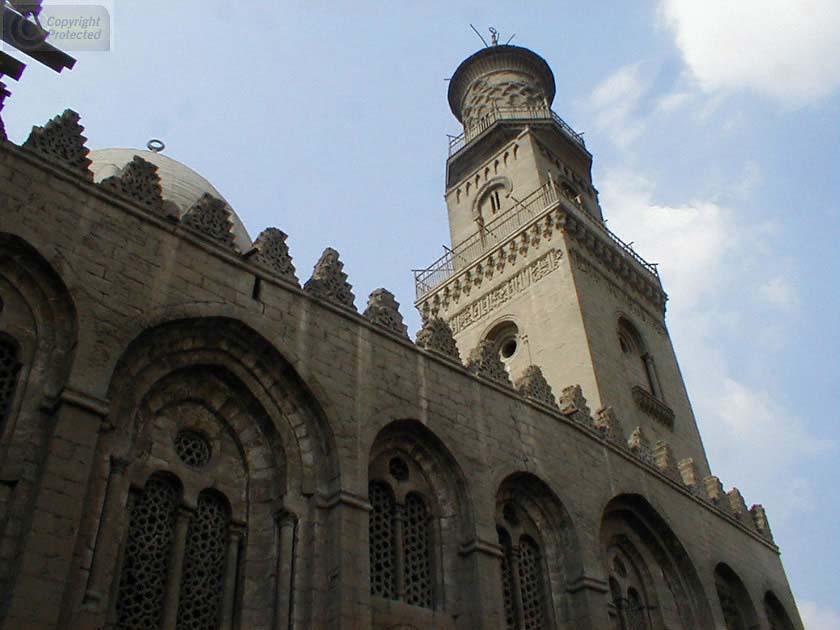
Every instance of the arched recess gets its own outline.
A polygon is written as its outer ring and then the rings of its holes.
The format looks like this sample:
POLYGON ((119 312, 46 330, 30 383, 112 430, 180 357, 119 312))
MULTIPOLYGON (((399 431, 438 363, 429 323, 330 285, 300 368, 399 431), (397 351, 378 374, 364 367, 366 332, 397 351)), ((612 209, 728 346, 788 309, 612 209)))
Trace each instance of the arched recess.
POLYGON ((370 524, 371 561, 370 572, 373 611, 375 627, 389 627, 405 623, 421 608, 444 612, 455 617, 463 616, 466 611, 457 609, 470 600, 469 565, 459 550, 461 545, 474 537, 473 507, 464 475, 451 453, 439 438, 422 423, 412 420, 398 420, 387 424, 376 436, 369 451, 368 478, 372 504, 382 503, 383 496, 389 501, 383 506, 375 505, 370 524), (426 537, 428 565, 431 579, 431 604, 427 605, 412 594, 411 573, 417 573, 418 562, 422 571, 422 561, 418 555, 418 528, 410 532, 412 511, 416 511, 418 499, 425 503, 428 514, 422 536, 426 537), (392 580, 392 593, 380 588, 389 575, 382 576, 393 552, 395 576, 392 580), (395 548, 391 550, 380 532, 395 527, 397 520, 406 532, 396 533, 391 540, 395 548), (410 606, 415 609, 407 618, 401 616, 400 608, 410 606), (390 599, 404 604, 395 606, 385 604, 390 599))
POLYGON ((617 628, 647 630, 711 628, 714 624, 709 605, 696 570, 686 551, 666 522, 642 496, 629 494, 616 497, 607 504, 603 513, 600 535, 602 561, 610 586, 606 603, 609 615, 617 628))
MULTIPOLYGON (((308 495, 331 492, 339 484, 339 469, 331 432, 317 401, 282 355, 265 339, 240 322, 225 317, 173 321, 144 332, 132 342, 118 362, 109 389, 111 430, 99 441, 96 476, 88 493, 92 498, 83 526, 77 553, 95 549, 90 575, 79 575, 82 584, 73 611, 93 610, 101 623, 127 623, 133 620, 125 603, 130 596, 120 585, 132 582, 126 571, 125 540, 135 513, 122 507, 142 500, 148 479, 162 472, 175 476, 183 486, 177 514, 185 513, 185 532, 191 532, 202 519, 215 519, 217 529, 225 527, 227 577, 219 588, 192 585, 196 592, 224 594, 225 599, 214 602, 245 627, 269 626, 276 615, 289 615, 295 579, 310 579, 293 575, 294 558, 314 553, 315 538, 298 541, 299 525, 314 526, 308 495), (242 596, 247 589, 247 607, 242 607, 242 596), (291 522, 293 530, 289 537, 286 527, 291 522)), ((207 615, 206 609, 190 612, 168 603, 161 614, 207 615)), ((187 546, 177 555, 189 567, 189 534, 184 534, 187 546)), ((170 567, 169 580, 180 570, 170 567)), ((78 612, 64 611, 71 618, 78 612)))
POLYGON ((617 326, 618 345, 622 353, 626 373, 631 386, 640 388, 650 395, 660 400, 664 400, 663 394, 656 369, 654 358, 650 352, 647 345, 637 327, 628 316, 622 314, 618 317, 617 326))
POLYGON ((485 225, 500 215, 508 206, 507 200, 512 192, 512 184, 510 178, 503 176, 496 176, 487 181, 477 192, 472 207, 473 219, 481 225, 485 225))
POLYGON ((15 572, 24 538, 29 530, 34 507, 34 500, 43 466, 50 427, 48 405, 67 383, 78 339, 78 319, 74 299, 63 280, 41 253, 21 238, 7 233, 0 233, 0 335, 7 347, 14 350, 13 364, 5 375, 12 381, 4 383, 7 398, 4 417, 0 419, 0 547, 9 550, 0 559, 0 592, 9 592, 6 585, 15 572))
POLYGON ((717 596, 726 625, 727 630, 757 630, 761 627, 756 610, 753 604, 748 591, 739 577, 729 566, 720 562, 715 569, 714 574, 717 596))
POLYGON ((576 608, 585 604, 574 601, 568 591, 571 581, 583 573, 579 542, 569 515, 559 498, 543 481, 531 473, 517 472, 506 477, 499 486, 496 496, 496 521, 499 543, 503 553, 499 594, 505 601, 506 627, 512 630, 529 630, 533 628, 571 628, 572 619, 578 617, 576 608))
POLYGON ((796 630, 796 627, 780 601, 772 591, 767 591, 764 597, 764 610, 769 626, 770 630, 796 630))

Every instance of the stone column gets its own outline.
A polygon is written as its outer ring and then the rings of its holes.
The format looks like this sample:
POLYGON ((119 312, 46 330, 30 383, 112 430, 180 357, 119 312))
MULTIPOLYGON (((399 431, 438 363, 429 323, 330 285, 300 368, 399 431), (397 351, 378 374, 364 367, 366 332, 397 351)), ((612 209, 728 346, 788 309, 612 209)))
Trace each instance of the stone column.
POLYGON ((296 515, 286 511, 280 511, 275 514, 275 521, 277 529, 278 541, 276 576, 276 608, 274 630, 288 630, 291 626, 291 618, 293 607, 294 580, 293 570, 297 521, 296 515))
POLYGON ((501 630, 505 629, 504 604, 502 596, 502 586, 501 561, 504 553, 497 542, 479 539, 475 539, 459 547, 459 554, 470 562, 467 582, 472 584, 472 590, 468 594, 468 603, 465 615, 469 622, 468 627, 487 630, 501 630))
POLYGON ((395 593, 398 600, 403 601, 405 592, 405 546, 404 542, 405 518, 405 510, 404 505, 395 503, 394 520, 394 553, 395 593))
POLYGON ((111 581, 105 582, 105 578, 113 568, 117 538, 112 530, 121 510, 121 499, 125 492, 126 488, 125 472, 130 462, 125 458, 111 455, 110 460, 110 473, 108 478, 105 496, 94 548, 94 553, 87 588, 84 595, 83 606, 94 612, 102 612, 102 605, 111 586, 111 581))
POLYGON ((186 540, 190 522, 192 517, 192 510, 182 506, 177 509, 174 538, 171 551, 164 603, 162 630, 175 630, 176 626, 180 589, 182 578, 186 540))
POLYGON ((53 428, 38 484, 30 525, 22 535, 18 573, 5 600, 8 604, 2 629, 31 628, 54 628, 58 626, 62 603, 68 584, 55 581, 57 576, 78 575, 73 560, 89 482, 96 458, 95 453, 101 427, 108 414, 108 403, 82 391, 65 388, 56 399, 44 403, 45 413, 53 428))
POLYGON ((240 549, 241 543, 244 536, 244 528, 239 525, 231 525, 228 537, 228 546, 226 556, 226 563, 222 604, 220 630, 232 630, 234 613, 240 549))
POLYGON ((517 628, 525 628, 521 589, 520 570, 520 549, 519 545, 512 545, 509 559, 511 571, 511 584, 513 604, 514 609, 517 620, 517 628))
POLYGON ((655 397, 661 401, 664 401, 663 395, 656 371, 654 360, 650 354, 645 354, 643 358, 645 369, 651 386, 652 392, 651 392, 655 397))

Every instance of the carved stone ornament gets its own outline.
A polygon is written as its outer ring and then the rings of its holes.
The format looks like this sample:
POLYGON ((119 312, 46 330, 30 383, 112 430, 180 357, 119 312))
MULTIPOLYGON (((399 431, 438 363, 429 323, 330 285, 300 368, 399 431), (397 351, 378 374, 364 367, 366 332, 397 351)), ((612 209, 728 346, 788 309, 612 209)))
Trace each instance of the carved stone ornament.
POLYGON ((659 470, 667 476, 675 481, 681 482, 682 478, 679 470, 672 450, 668 442, 659 439, 656 443, 653 455, 654 463, 659 470))
POLYGON ((655 419, 669 428, 673 429, 675 415, 673 410, 667 405, 648 392, 640 386, 633 386, 632 391, 633 397, 640 409, 655 419))
POLYGON ((613 408, 608 406, 601 409, 597 412, 593 422, 595 428, 602 434, 605 439, 622 447, 627 447, 627 442, 621 424, 613 408))
POLYGON ((451 361, 461 364, 461 357, 453 336, 451 329, 445 320, 435 317, 430 317, 425 320, 422 327, 418 332, 416 338, 416 344, 424 349, 435 353, 451 361))
POLYGON ((75 112, 68 109, 41 127, 34 127, 22 147, 39 155, 49 161, 62 166, 82 175, 86 179, 92 181, 93 176, 89 169, 91 163, 87 156, 89 151, 85 145, 87 140, 83 135, 84 128, 79 124, 80 116, 75 112))
POLYGON ((467 369, 479 376, 507 386, 513 387, 504 365, 499 357, 495 341, 491 340, 483 340, 479 344, 470 354, 467 363, 467 369))
POLYGON ((534 365, 529 365, 525 370, 523 374, 516 382, 515 387, 522 395, 542 403, 548 406, 560 410, 552 390, 539 367, 534 365))
POLYGON ((271 227, 266 229, 259 235, 254 244, 254 249, 251 255, 251 260, 299 286, 295 268, 286 243, 287 235, 282 231, 276 228, 271 227))
POLYGON ((304 289, 312 295, 355 311, 356 307, 354 303, 355 297, 352 291, 352 287, 347 280, 347 275, 343 270, 343 264, 339 259, 339 253, 331 248, 326 248, 315 266, 312 276, 304 285, 304 289))
POLYGON ((226 202, 206 193, 183 215, 182 223, 225 246, 231 249, 236 249, 232 232, 233 226, 231 219, 232 210, 226 202))
POLYGON ((593 422, 587 402, 579 385, 573 385, 564 388, 558 400, 559 408, 562 413, 571 417, 577 422, 589 427, 594 427, 593 422))
POLYGON ((649 441, 642 431, 641 427, 637 427, 633 431, 628 439, 628 448, 640 459, 648 463, 652 463, 652 455, 649 441))
POLYGON ((403 318, 399 311, 399 304, 392 293, 383 288, 375 289, 370 295, 367 306, 364 312, 364 316, 372 322, 377 325, 387 329, 401 336, 408 337, 407 328, 403 322, 403 318))
POLYGON ((750 514, 756 529, 759 533, 771 541, 773 540, 773 537, 765 511, 762 505, 757 504, 750 507, 750 514))
POLYGON ((122 168, 119 174, 106 178, 100 183, 101 187, 139 204, 160 212, 163 207, 162 191, 157 166, 140 157, 135 155, 132 160, 122 168))

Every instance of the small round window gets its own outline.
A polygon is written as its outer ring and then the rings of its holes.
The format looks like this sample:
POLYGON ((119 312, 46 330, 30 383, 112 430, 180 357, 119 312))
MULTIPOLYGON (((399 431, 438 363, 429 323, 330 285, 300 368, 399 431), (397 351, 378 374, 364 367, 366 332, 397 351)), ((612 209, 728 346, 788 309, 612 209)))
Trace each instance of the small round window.
POLYGON ((207 439, 199 432, 192 430, 181 430, 176 436, 174 445, 176 453, 183 463, 192 468, 201 468, 205 466, 209 463, 211 456, 211 448, 207 439))
POLYGON ((515 323, 509 321, 502 323, 491 331, 486 337, 494 342, 500 359, 504 363, 509 362, 516 354, 519 348, 521 342, 519 330, 515 323))

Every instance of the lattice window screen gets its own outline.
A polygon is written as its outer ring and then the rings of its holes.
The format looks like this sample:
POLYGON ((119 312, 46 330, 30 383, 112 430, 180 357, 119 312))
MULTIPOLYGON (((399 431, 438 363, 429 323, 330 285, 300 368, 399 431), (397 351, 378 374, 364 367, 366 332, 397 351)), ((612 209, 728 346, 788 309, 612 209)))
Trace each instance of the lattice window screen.
POLYGON ((159 627, 160 623, 174 528, 178 491, 171 482, 159 478, 151 478, 142 493, 131 497, 129 505, 130 522, 125 554, 118 591, 117 604, 117 626, 122 630, 146 630, 159 627))
POLYGON ((188 531, 176 626, 178 630, 216 630, 219 625, 219 618, 224 588, 225 559, 229 525, 229 514, 225 499, 204 491, 198 498, 196 513, 192 520, 188 531))
POLYGON ((393 495, 388 487, 380 483, 370 483, 369 488, 369 496, 372 507, 369 524, 370 574, 371 594, 392 599, 396 597, 395 570, 395 556, 393 518, 395 509, 395 503, 393 495))
POLYGON ((512 552, 510 536, 504 529, 498 529, 499 543, 502 548, 501 568, 502 578, 502 586, 506 627, 509 630, 516 630, 516 612, 514 606, 513 587, 513 578, 510 557, 512 552))
POLYGON ((543 630, 546 626, 544 593, 540 554, 536 542, 524 535, 520 541, 520 562, 519 567, 521 595, 524 623, 524 630, 543 630))
POLYGON ((412 493, 407 496, 405 505, 404 548, 405 567, 404 574, 405 601, 409 604, 430 608, 433 606, 433 593, 430 548, 429 513, 425 502, 419 495, 412 493))
POLYGON ((15 345, 12 341, 0 338, 0 432, 10 412, 14 397, 18 374, 20 369, 20 365, 18 361, 17 350, 15 345))

